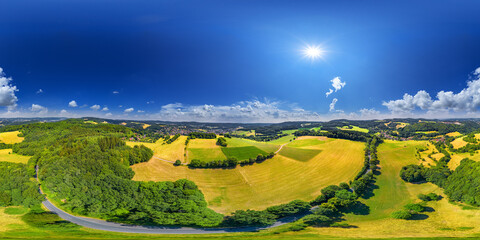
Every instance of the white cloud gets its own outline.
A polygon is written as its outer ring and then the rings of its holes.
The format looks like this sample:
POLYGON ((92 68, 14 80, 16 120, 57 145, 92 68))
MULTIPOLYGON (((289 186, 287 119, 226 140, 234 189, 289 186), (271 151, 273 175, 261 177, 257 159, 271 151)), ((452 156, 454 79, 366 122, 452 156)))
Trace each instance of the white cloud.
POLYGON ((18 98, 15 94, 18 90, 16 86, 11 85, 12 78, 10 77, 5 77, 5 73, 3 72, 3 68, 0 67, 0 106, 4 107, 8 107, 9 111, 14 109, 17 105, 18 98))
POLYGON ((40 90, 37 90, 36 94, 40 94, 44 92, 42 89, 38 89, 40 90))
POLYGON ((430 112, 447 112, 451 111, 458 112, 465 112, 467 113, 476 112, 480 106, 480 68, 477 68, 474 72, 473 80, 467 82, 467 87, 462 90, 458 93, 454 93, 451 91, 441 91, 436 94, 436 99, 432 99, 429 93, 423 90, 418 91, 414 96, 405 93, 402 99, 395 100, 391 100, 387 102, 383 102, 382 105, 386 106, 392 113, 408 113, 413 111, 418 108, 422 110, 427 110, 430 112))
POLYGON ((73 100, 69 102, 68 106, 71 107, 78 107, 78 105, 76 101, 74 100, 73 100))
POLYGON ((336 92, 341 89, 346 85, 346 82, 342 82, 340 78, 341 77, 335 77, 335 78, 331 80, 332 84, 333 88, 334 86, 335 92, 336 92))
POLYGON ((134 108, 128 108, 124 110, 125 113, 129 113, 134 111, 134 108))
POLYGON ((332 91, 334 90, 330 89, 328 90, 330 91, 326 92, 326 97, 327 97, 334 92, 332 91))
POLYGON ((105 116, 108 117, 112 116, 112 113, 106 113, 105 116))
POLYGON ((145 103, 150 104, 156 103, 153 101, 148 101, 145 103))
POLYGON ((102 111, 109 111, 109 108, 105 106, 106 107, 102 108, 101 112, 102 111))
POLYGON ((99 110, 101 108, 100 105, 93 105, 89 108, 95 111, 99 110))
POLYGON ((265 122, 271 123, 272 122, 295 121, 318 121, 326 119, 317 113, 302 109, 293 104, 288 104, 279 102, 253 100, 237 102, 231 105, 211 105, 207 104, 201 105, 186 106, 180 103, 173 103, 162 106, 160 112, 156 114, 147 114, 147 116, 155 119, 173 121, 188 121, 211 122, 256 122, 260 123, 265 122))
POLYGON ((32 104, 31 108, 30 109, 32 112, 36 112, 42 114, 44 114, 48 112, 48 109, 46 107, 36 104, 32 104))
POLYGON ((144 113, 146 111, 140 110, 136 111, 139 113, 144 113))
POLYGON ((334 92, 336 92, 345 87, 346 83, 341 81, 340 76, 339 78, 338 76, 329 81, 332 83, 332 88, 333 86, 334 90, 330 88, 328 92, 326 92, 326 97, 327 97, 334 92))
POLYGON ((335 106, 338 100, 337 98, 334 98, 330 104, 329 107, 329 111, 331 112, 335 111, 335 106))
POLYGON ((60 114, 64 114, 68 113, 67 110, 63 109, 60 111, 60 114))
POLYGON ((119 91, 113 91, 113 94, 119 94, 119 91))

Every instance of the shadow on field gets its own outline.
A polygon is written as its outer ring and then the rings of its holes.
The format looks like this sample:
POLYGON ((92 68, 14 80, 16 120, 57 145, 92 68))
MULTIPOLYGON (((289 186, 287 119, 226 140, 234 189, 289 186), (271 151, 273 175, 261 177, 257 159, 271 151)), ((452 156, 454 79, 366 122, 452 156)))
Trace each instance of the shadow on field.
POLYGON ((422 213, 418 214, 414 214, 409 220, 414 220, 412 221, 419 220, 424 220, 428 218, 429 218, 429 216, 425 214, 421 214, 422 213))
POLYGON ((353 205, 343 211, 345 213, 351 213, 355 215, 368 215, 370 212, 370 207, 362 202, 356 201, 353 205))
POLYGON ((374 191, 375 189, 379 189, 379 187, 378 186, 374 184, 370 184, 366 191, 362 194, 361 198, 366 199, 368 199, 374 196, 375 196, 374 191))
POLYGON ((424 212, 435 212, 435 209, 431 207, 426 206, 425 208, 424 206, 424 212))

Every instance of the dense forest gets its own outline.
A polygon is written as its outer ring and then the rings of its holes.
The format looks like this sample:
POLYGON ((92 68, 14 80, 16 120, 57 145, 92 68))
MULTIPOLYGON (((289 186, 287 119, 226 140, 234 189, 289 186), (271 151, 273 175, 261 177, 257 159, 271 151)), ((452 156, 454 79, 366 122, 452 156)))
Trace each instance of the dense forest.
POLYGON ((34 177, 35 173, 33 169, 28 169, 25 164, 18 163, 0 162, 0 206, 2 207, 18 205, 22 205, 27 207, 31 207, 39 204, 43 199, 38 190, 38 184, 30 179, 34 177))
POLYGON ((222 221, 223 216, 207 208, 207 204, 202 193, 193 182, 186 180, 179 180, 175 182, 137 182, 131 180, 134 174, 128 165, 149 160, 153 154, 150 149, 141 146, 133 148, 126 146, 118 137, 131 130, 125 127, 110 125, 100 125, 84 124, 75 120, 69 120, 61 122, 27 125, 21 128, 25 137, 24 141, 14 146, 14 152, 33 155, 30 166, 39 164, 39 178, 45 191, 63 208, 75 213, 83 215, 102 218, 119 222, 168 225, 216 226, 222 221))

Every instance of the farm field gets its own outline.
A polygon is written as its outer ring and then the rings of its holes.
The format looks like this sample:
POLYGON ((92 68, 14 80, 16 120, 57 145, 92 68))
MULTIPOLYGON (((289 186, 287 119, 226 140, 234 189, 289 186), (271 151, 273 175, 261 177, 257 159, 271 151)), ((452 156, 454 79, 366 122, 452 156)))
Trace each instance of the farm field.
POLYGON ((184 155, 185 149, 185 141, 187 138, 187 136, 180 136, 179 138, 170 144, 163 144, 164 142, 162 138, 155 143, 130 142, 128 140, 126 143, 128 146, 143 145, 150 148, 154 151, 154 157, 155 157, 171 161, 181 160, 183 162, 187 162, 184 155))
POLYGON ((238 160, 243 160, 251 158, 255 158, 256 156, 260 154, 265 155, 268 153, 254 146, 245 146, 243 147, 225 147, 221 149, 224 154, 227 158, 235 158, 238 160))
POLYGON ((369 130, 365 128, 361 128, 357 126, 351 125, 349 127, 345 126, 338 129, 353 131, 355 131, 367 133, 369 132, 369 130))
POLYGON ((12 153, 12 149, 0 149, 0 161, 10 162, 17 163, 27 163, 30 158, 30 156, 25 156, 12 153))
MULTIPOLYGON (((304 162, 277 154, 274 158, 259 164, 231 169, 190 169, 186 167, 175 167, 170 163, 153 159, 145 163, 137 164, 131 167, 135 172, 134 180, 143 181, 155 181, 176 180, 184 178, 194 181, 203 192, 210 208, 222 213, 229 213, 238 209, 263 209, 269 206, 288 202, 296 199, 311 200, 320 194, 320 189, 328 185, 346 182, 353 179, 363 165, 363 153, 364 143, 345 140, 335 139, 313 146, 304 146, 315 148, 319 153, 308 161, 304 162)), ((248 143, 237 139, 230 139, 237 148, 248 143)), ((261 142, 258 146, 265 144, 261 142)))
POLYGON ((24 138, 17 136, 22 132, 18 131, 14 131, 10 132, 4 132, 0 133, 0 142, 2 142, 8 144, 12 144, 22 142, 24 138))

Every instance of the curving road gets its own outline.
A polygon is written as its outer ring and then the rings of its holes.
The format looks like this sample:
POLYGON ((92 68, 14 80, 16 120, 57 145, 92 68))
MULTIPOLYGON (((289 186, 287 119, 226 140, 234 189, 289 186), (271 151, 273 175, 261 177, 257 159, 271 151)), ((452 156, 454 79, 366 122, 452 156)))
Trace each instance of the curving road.
MULTIPOLYGON (((226 228, 203 228, 181 227, 144 226, 140 225, 131 225, 107 221, 98 219, 75 216, 64 211, 54 205, 47 198, 42 203, 48 210, 56 214, 63 219, 81 226, 94 229, 114 232, 133 233, 158 234, 210 234, 221 233, 244 232, 251 232, 280 226, 294 221, 310 213, 310 211, 305 213, 294 216, 281 219, 269 226, 265 227, 248 227, 226 228)), ((38 166, 36 166, 37 180, 38 182, 38 166)), ((40 187, 40 193, 43 193, 40 187)))

